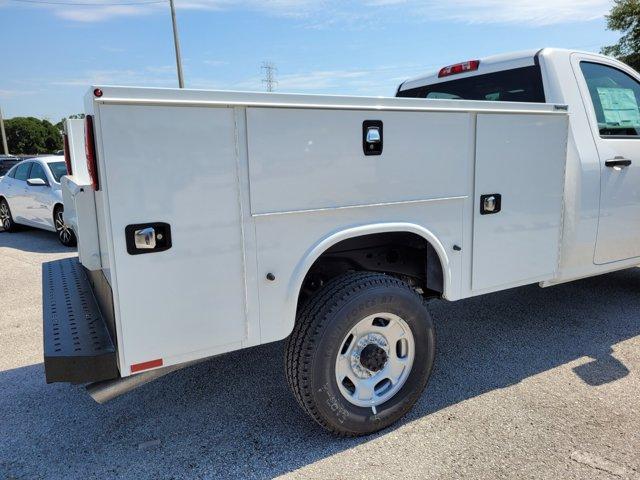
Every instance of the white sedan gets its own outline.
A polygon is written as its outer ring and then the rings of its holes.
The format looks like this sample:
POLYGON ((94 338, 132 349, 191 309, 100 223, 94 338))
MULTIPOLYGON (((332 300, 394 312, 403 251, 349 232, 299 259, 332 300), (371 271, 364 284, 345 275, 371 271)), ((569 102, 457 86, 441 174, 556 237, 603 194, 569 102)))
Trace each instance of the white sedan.
POLYGON ((76 238, 74 232, 64 223, 62 194, 60 182, 61 177, 68 172, 63 158, 59 156, 47 156, 28 159, 16 164, 0 181, 0 223, 4 231, 10 232, 16 230, 16 224, 21 224, 56 232, 61 243, 70 247, 76 245, 76 238))

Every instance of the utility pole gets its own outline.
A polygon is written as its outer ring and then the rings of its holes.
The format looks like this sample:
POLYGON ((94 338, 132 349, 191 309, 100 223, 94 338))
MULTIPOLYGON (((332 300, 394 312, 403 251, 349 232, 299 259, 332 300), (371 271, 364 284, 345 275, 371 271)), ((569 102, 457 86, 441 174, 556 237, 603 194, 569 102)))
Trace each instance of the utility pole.
POLYGON ((8 145, 7 143, 2 112, 1 107, 0 109, 0 136, 2 139, 3 150, 5 155, 9 155, 8 145))
POLYGON ((184 83, 181 58, 176 17, 174 2, 174 0, 169 0, 170 7, 172 20, 173 31, 175 51, 176 59, 179 88, 184 88, 184 83))
POLYGON ((279 83, 275 79, 275 74, 277 73, 277 69, 275 65, 271 62, 266 61, 262 63, 261 70, 264 70, 265 78, 261 81, 265 86, 267 92, 274 92, 275 86, 279 83))

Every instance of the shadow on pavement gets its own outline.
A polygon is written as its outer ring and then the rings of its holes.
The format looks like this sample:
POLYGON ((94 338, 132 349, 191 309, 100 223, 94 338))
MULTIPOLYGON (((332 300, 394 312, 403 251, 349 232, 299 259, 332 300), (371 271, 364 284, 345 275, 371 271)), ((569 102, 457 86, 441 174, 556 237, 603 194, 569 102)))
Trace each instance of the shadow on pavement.
POLYGON ((5 247, 27 252, 40 253, 69 253, 75 251, 75 248, 64 247, 59 241, 56 233, 25 226, 20 226, 19 230, 15 232, 5 232, 0 227, 0 248, 5 247))
POLYGON ((625 365, 610 354, 605 354, 596 357, 593 361, 574 367, 573 370, 584 382, 591 386, 600 386, 620 379, 626 376, 630 373, 625 365))
MULTIPOLYGON (((304 466, 388 433, 360 439, 337 439, 323 432, 298 408, 284 380, 281 342, 225 355, 175 373, 101 406, 94 403, 81 388, 61 384, 45 385, 42 364, 0 372, 0 439, 0 474, 10 477, 102 478, 125 477, 150 478, 270 478, 304 466)), ((595 360, 573 370, 587 385, 600 385, 627 376, 627 368, 611 356, 613 345, 640 334, 640 269, 633 269, 546 289, 530 286, 453 303, 435 302, 430 306, 437 326, 439 351, 435 371, 425 393, 404 422, 410 421, 484 393, 512 385, 532 376, 587 355, 595 360)))

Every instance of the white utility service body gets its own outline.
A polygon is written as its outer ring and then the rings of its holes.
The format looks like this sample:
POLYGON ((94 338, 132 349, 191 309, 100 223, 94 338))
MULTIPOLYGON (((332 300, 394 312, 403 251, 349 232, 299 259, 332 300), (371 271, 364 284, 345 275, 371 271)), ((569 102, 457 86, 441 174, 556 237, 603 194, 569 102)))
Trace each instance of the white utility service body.
POLYGON ((474 102, 324 97, 101 87, 103 97, 89 100, 98 140, 97 151, 100 188, 95 194, 99 235, 87 264, 100 253, 102 270, 113 292, 121 374, 131 374, 131 366, 160 358, 164 367, 287 337, 293 328, 300 286, 312 263, 333 244, 351 237, 383 232, 406 231, 421 235, 434 246, 444 267, 444 298, 455 300, 477 294, 555 278, 558 265, 568 115, 554 106, 474 102), (171 225, 172 248, 163 252, 131 256, 126 249, 125 226, 160 221, 171 225), (371 119, 383 121, 384 149, 381 156, 364 156, 362 145, 362 122, 371 119), (502 215, 480 217, 474 193, 503 193, 502 215))
MULTIPOLYGON (((547 49, 537 52, 481 60, 479 72, 463 73, 460 77, 536 64, 540 67, 546 103, 320 96, 95 86, 85 97, 85 112, 92 117, 98 188, 85 170, 65 177, 65 217, 79 235, 79 262, 87 269, 100 304, 109 304, 119 376, 183 364, 238 349, 286 338, 293 331, 304 281, 322 256, 346 241, 374 235, 400 233, 423 240, 427 248, 425 281, 416 291, 428 291, 451 301, 532 283, 547 285, 636 265, 640 254, 640 204, 637 195, 617 213, 602 210, 602 193, 610 184, 640 180, 640 164, 624 169, 604 168, 602 158, 639 154, 636 144, 601 145, 596 137, 598 125, 589 113, 589 92, 579 72, 580 61, 606 62, 638 80, 636 72, 602 56, 547 49), (133 234, 152 227, 154 248, 135 250, 133 234), (596 247, 603 240, 615 239, 616 247, 596 247), (367 137, 370 128, 378 129, 380 136, 367 137)), ((395 272, 389 252, 376 269, 375 259, 352 261, 372 271, 395 272)), ((404 83, 399 89, 418 88, 424 78, 404 83)))

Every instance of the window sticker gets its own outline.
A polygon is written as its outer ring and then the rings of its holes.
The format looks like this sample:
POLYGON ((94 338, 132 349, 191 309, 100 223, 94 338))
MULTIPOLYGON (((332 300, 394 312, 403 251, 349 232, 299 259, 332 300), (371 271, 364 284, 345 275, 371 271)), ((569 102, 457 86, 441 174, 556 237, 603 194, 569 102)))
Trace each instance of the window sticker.
POLYGON ((631 89, 604 87, 597 87, 598 94, 602 107, 605 121, 607 125, 634 128, 640 128, 640 110, 633 90, 631 89))

